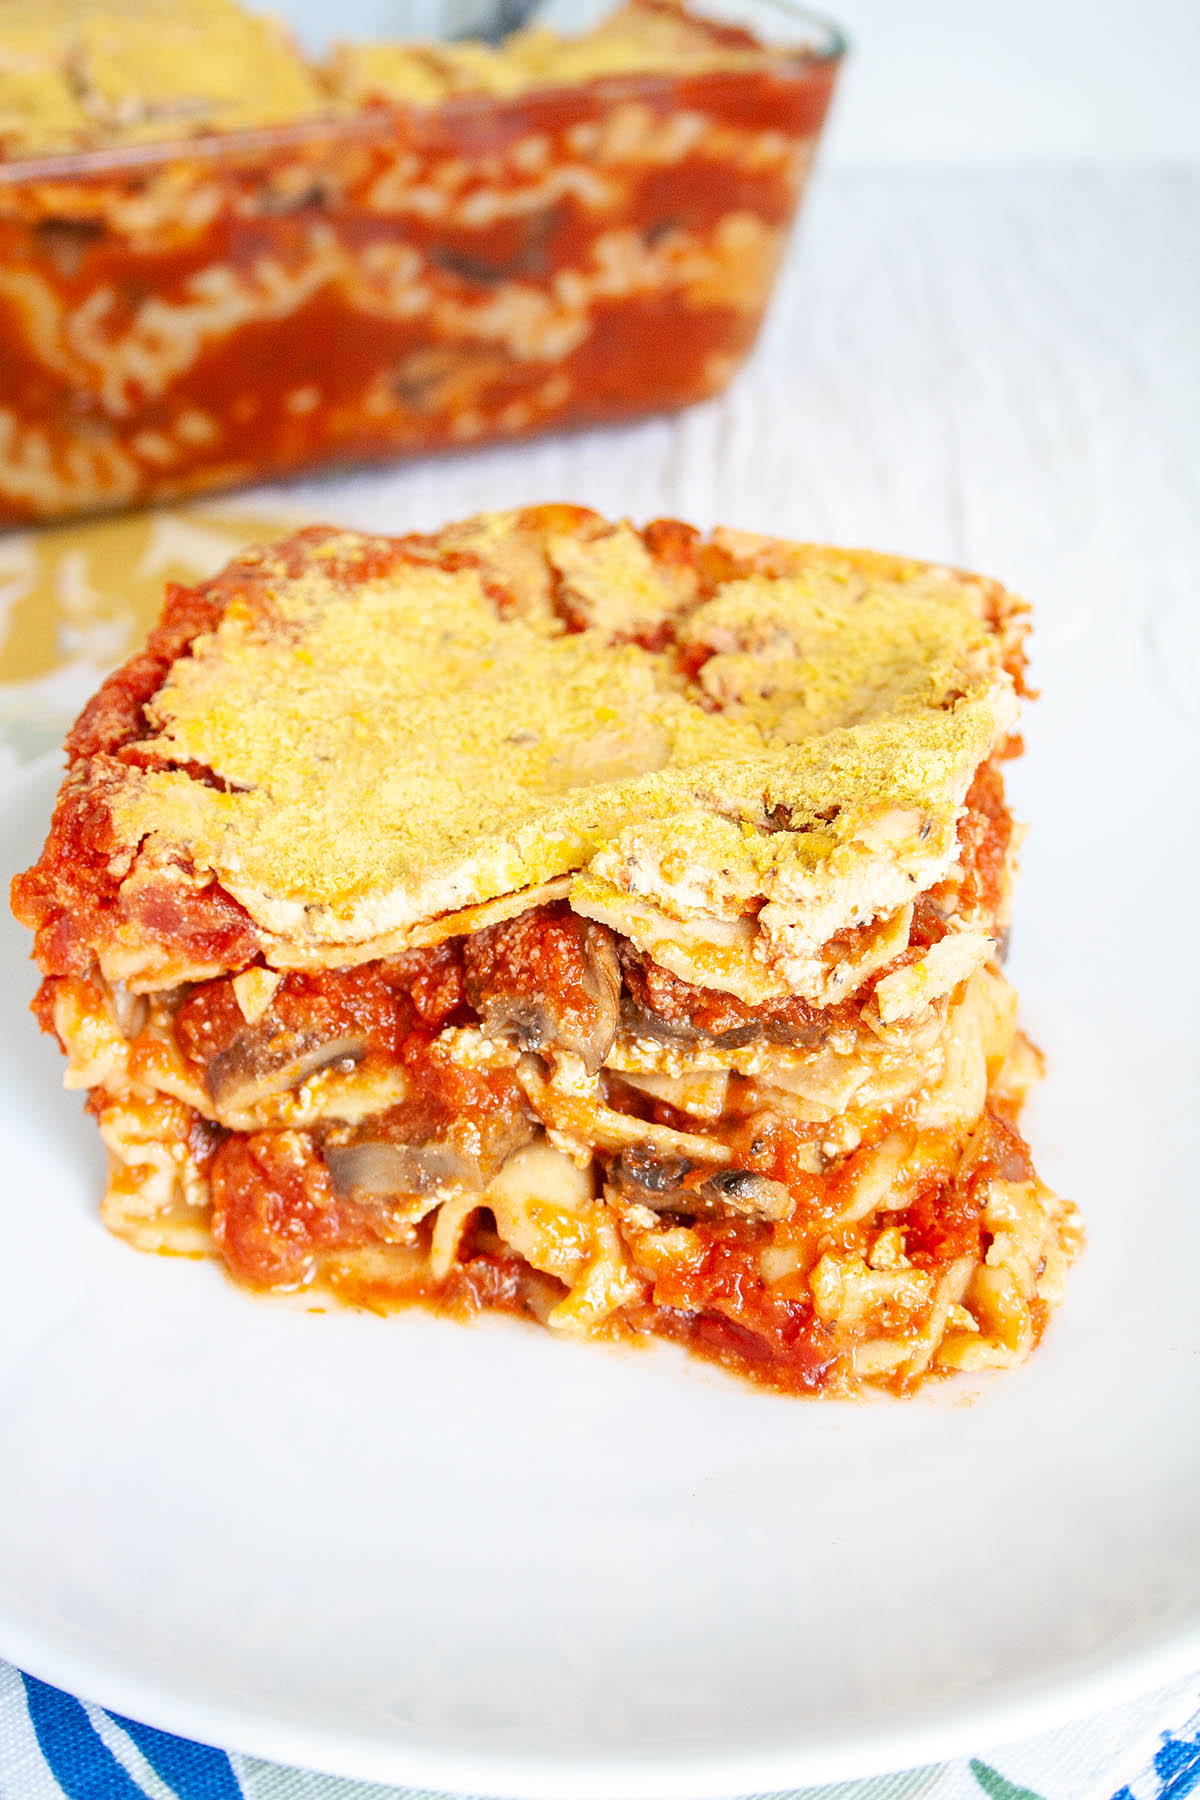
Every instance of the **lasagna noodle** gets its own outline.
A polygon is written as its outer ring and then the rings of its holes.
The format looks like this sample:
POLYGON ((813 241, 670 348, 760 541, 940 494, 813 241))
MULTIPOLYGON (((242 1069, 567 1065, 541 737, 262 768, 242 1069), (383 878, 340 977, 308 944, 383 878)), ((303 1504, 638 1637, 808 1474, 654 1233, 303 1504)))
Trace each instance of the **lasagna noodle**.
POLYGON ((385 541, 317 531, 242 561, 205 589, 177 596, 146 656, 113 678, 72 734, 72 765, 43 859, 13 886, 45 975, 37 1011, 67 1051, 67 1085, 86 1091, 110 1158, 104 1220, 140 1249, 220 1253, 235 1277, 261 1289, 319 1285, 355 1302, 524 1312, 558 1333, 669 1337, 762 1383, 791 1392, 906 1391, 935 1374, 1019 1364, 1037 1342, 1081 1239, 1076 1211, 1039 1181, 1016 1119, 1039 1065, 998 962, 1010 915, 1015 837, 1001 780, 1021 676, 1022 609, 994 586, 919 565, 660 523, 640 533, 567 507, 473 520, 432 537, 385 541), (421 729, 425 753, 389 773, 421 729))

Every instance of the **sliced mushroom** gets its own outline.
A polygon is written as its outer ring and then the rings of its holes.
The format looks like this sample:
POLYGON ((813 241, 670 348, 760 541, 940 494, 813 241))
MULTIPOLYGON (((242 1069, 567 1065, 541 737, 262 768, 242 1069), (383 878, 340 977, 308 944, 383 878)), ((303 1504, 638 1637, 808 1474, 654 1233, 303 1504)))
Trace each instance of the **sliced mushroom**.
POLYGON ((697 1183, 694 1178, 701 1165, 683 1158, 658 1159, 639 1150, 627 1150, 611 1165, 610 1178, 623 1198, 659 1211, 695 1216, 719 1216, 727 1213, 755 1220, 777 1220, 787 1216, 792 1206, 791 1194, 784 1185, 750 1170, 716 1170, 697 1183))
POLYGON ((400 1195, 423 1195, 449 1187, 482 1187, 478 1164, 454 1144, 445 1141, 416 1145, 380 1140, 372 1140, 339 1146, 327 1143, 323 1156, 338 1195, 377 1198, 400 1195))
POLYGON ((774 1221, 786 1217, 792 1208, 792 1198, 786 1186, 756 1172, 743 1170, 725 1170, 716 1172, 703 1186, 700 1193, 719 1210, 727 1210, 749 1218, 774 1221))
POLYGON ((635 1001, 627 993, 622 999, 621 1020, 624 1033, 630 1037, 666 1044, 686 1044, 707 1043, 726 1048, 736 1048, 749 1043, 762 1036, 760 1026, 750 1024, 733 1031, 715 1035, 704 1032, 683 1018, 671 1020, 661 1017, 635 1001))
POLYGON ((349 1070, 361 1060, 367 1048, 364 1036, 345 1033, 332 1037, 315 1029, 290 1029, 269 1016, 238 1034, 206 1064, 205 1085, 215 1106, 225 1112, 246 1111, 268 1097, 296 1088, 316 1071, 339 1064, 349 1070))
POLYGON ((667 1207, 667 1196, 677 1196, 681 1191, 684 1180, 699 1166, 695 1161, 682 1157, 664 1158, 655 1156, 640 1148, 631 1148, 623 1151, 610 1166, 610 1177, 625 1198, 655 1207, 667 1207))
POLYGON ((480 1191, 511 1154, 534 1136, 534 1127, 522 1112, 489 1114, 478 1127, 465 1117, 451 1120, 443 1131, 412 1141, 399 1134, 396 1123, 379 1120, 371 1120, 345 1142, 327 1140, 322 1151, 338 1194, 371 1199, 431 1194, 450 1188, 480 1191))
POLYGON ((628 1036, 665 1044, 700 1044, 721 1049, 739 1048, 753 1044, 770 1043, 793 1048, 810 1048, 820 1045, 827 1037, 831 1028, 830 1019, 800 1016, 801 1003, 785 1001, 755 1009, 756 1015, 728 1029, 717 1031, 706 1030, 685 1018, 667 1019, 639 1004, 627 993, 622 1000, 622 1028, 628 1036))
POLYGON ((473 935, 464 943, 464 976, 467 995, 488 1035, 510 1039, 525 1051, 563 1050, 578 1055, 590 1073, 598 1071, 616 1036, 620 1010, 621 972, 611 933, 605 927, 580 917, 564 906, 538 908, 473 935))
POLYGON ((102 220, 52 216, 40 220, 33 228, 32 235, 36 251, 48 259, 55 269, 69 281, 76 276, 85 258, 93 247, 104 240, 108 230, 102 220))

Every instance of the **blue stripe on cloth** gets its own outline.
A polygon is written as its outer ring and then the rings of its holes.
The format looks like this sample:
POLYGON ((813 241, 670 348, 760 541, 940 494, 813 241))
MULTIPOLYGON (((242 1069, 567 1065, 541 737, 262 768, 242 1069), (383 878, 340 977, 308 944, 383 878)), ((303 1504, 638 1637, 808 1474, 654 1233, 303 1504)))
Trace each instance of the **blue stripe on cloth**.
POLYGON ((131 1779, 94 1729, 82 1704, 68 1695, 22 1673, 29 1715, 42 1755, 68 1800, 146 1800, 145 1791, 131 1779))
POLYGON ((1186 1739, 1178 1739, 1168 1732, 1154 1759, 1155 1772, 1163 1784, 1158 1795, 1158 1800, 1181 1800, 1200 1785, 1200 1735, 1186 1739))
POLYGON ((222 1751, 157 1730, 114 1713, 109 1715, 127 1734, 159 1776, 174 1789, 180 1800, 244 1800, 244 1792, 228 1756, 222 1751))

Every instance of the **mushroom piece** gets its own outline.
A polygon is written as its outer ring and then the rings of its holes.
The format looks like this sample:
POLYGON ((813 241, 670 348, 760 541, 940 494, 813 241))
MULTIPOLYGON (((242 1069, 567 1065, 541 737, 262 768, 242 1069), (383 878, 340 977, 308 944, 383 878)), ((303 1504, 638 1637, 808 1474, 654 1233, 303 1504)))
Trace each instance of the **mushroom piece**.
POLYGON ((446 1189, 481 1190, 511 1154, 534 1136, 534 1127, 522 1113, 493 1114, 476 1130, 466 1120, 454 1121, 436 1134, 410 1141, 397 1134, 387 1136, 387 1124, 379 1119, 364 1125, 361 1133, 347 1142, 325 1141, 323 1156, 338 1195, 372 1199, 427 1195, 446 1189))
POLYGON ((610 932, 603 926, 574 914, 567 905, 537 908, 474 934, 463 943, 464 989, 487 1034, 512 1040, 524 1051, 539 1052, 556 1049, 577 1054, 592 1075, 599 1069, 615 1038, 620 1016, 621 969, 610 932))
POLYGON ((734 1049, 754 1044, 769 1043, 796 1048, 810 1048, 820 1045, 829 1034, 828 1019, 800 1016, 800 1004, 787 1001, 754 1009, 756 1015, 725 1030, 706 1030, 685 1018, 666 1019, 625 994, 622 1004, 622 1025, 627 1035, 651 1042, 710 1046, 720 1049, 734 1049))
POLYGON ((705 1182, 701 1190, 705 1198, 718 1210, 725 1210, 753 1219, 776 1221, 786 1217, 792 1208, 792 1196, 785 1185, 753 1171, 739 1170, 721 1170, 705 1182))
POLYGON ((290 1029, 268 1015, 258 1023, 239 1033, 206 1064, 204 1082, 215 1106, 225 1112, 247 1111, 266 1098, 296 1088, 316 1071, 341 1064, 347 1071, 360 1061, 368 1048, 364 1036, 345 1032, 333 1037, 314 1028, 290 1029))
POLYGON ((737 1048, 762 1038, 761 1028, 753 1023, 732 1031, 715 1035, 704 1032, 684 1018, 669 1020, 638 1004, 630 995, 625 994, 621 1008, 622 1026, 627 1036, 651 1042, 667 1044, 712 1044, 722 1048, 737 1048))
POLYGON ((325 1144, 323 1155, 338 1195, 358 1195, 369 1198, 402 1195, 424 1195, 449 1187, 482 1187, 478 1164, 454 1144, 445 1141, 414 1145, 378 1139, 344 1145, 325 1144))
POLYGON ((765 1042, 807 1047, 822 1043, 830 1028, 831 1016, 795 995, 752 1005, 725 991, 696 987, 665 969, 631 945, 623 942, 619 951, 626 988, 622 1003, 622 1023, 627 1036, 669 1044, 702 1044, 727 1049, 765 1042))
POLYGON ((792 1197, 785 1185, 752 1171, 723 1169, 711 1172, 699 1183, 693 1177, 704 1166, 684 1158, 658 1159, 641 1150, 626 1150, 611 1164, 610 1179, 623 1198, 659 1211, 706 1217, 732 1214, 752 1220, 773 1221, 785 1218, 792 1208, 792 1197))

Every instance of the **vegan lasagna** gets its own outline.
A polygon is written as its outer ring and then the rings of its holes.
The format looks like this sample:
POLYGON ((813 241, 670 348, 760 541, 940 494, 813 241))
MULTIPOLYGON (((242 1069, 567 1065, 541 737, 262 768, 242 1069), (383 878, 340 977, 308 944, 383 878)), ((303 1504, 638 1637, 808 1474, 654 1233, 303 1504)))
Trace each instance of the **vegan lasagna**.
POLYGON ((237 1280, 259 1290, 315 1287, 376 1308, 417 1301, 459 1314, 501 1308, 570 1335, 667 1338, 782 1391, 910 1390, 928 1375, 1020 1364, 1037 1342, 1080 1240, 1076 1211, 1038 1180, 1017 1117, 1040 1057, 1016 1027, 1016 996, 1002 973, 1016 843, 1001 767, 1015 751, 1027 609, 995 582, 912 561, 657 521, 641 531, 576 507, 547 505, 393 539, 319 527, 244 556, 199 588, 173 587, 148 646, 108 680, 70 733, 67 772, 42 858, 13 884, 15 914, 36 933, 39 1021, 59 1039, 109 1152, 105 1222, 142 1250, 217 1253, 237 1280))

